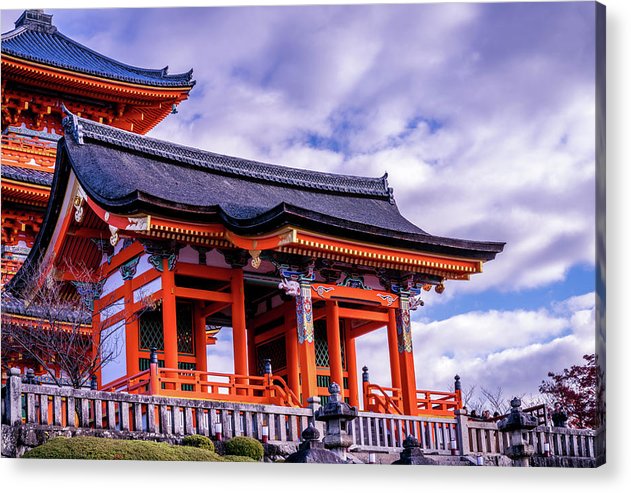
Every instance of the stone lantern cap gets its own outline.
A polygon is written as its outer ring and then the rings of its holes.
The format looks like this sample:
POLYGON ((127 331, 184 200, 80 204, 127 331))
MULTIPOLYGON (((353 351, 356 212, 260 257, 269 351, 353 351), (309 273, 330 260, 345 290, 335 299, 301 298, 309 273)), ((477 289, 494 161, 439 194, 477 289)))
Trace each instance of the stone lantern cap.
POLYGON ((528 430, 536 427, 538 423, 536 417, 525 413, 521 409, 521 400, 516 397, 511 400, 511 411, 507 417, 498 422, 498 430, 503 431, 528 430))
POLYGON ((340 385, 334 382, 330 384, 328 390, 330 394, 329 401, 322 407, 316 411, 316 420, 321 421, 327 421, 338 418, 344 418, 348 420, 352 420, 358 416, 358 412, 357 408, 346 403, 340 399, 340 385))

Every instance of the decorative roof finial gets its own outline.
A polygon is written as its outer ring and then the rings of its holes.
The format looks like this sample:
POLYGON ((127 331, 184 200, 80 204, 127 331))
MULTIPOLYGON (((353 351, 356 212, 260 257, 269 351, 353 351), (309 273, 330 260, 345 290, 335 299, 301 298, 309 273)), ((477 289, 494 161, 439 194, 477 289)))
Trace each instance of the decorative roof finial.
POLYGON ((67 116, 63 118, 62 123, 65 133, 72 135, 76 143, 83 144, 83 136, 82 127, 77 116, 70 112, 62 101, 62 110, 67 116))
POLYGON ((28 29, 49 33, 53 33, 58 29, 52 25, 52 15, 44 13, 44 11, 40 9, 32 9, 30 10, 25 10, 15 23, 15 28, 24 27, 28 29))

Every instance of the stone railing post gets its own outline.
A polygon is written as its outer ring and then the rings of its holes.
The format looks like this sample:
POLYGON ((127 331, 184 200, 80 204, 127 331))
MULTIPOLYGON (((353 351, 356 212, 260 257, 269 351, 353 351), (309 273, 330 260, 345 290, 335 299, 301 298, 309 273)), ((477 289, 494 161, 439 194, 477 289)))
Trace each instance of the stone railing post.
POLYGON ((311 415, 309 418, 309 425, 315 428, 322 434, 324 433, 324 424, 315 420, 316 414, 321 408, 321 400, 319 396, 312 396, 307 399, 308 407, 311 411, 311 415))
POLYGON ((459 455, 463 456, 468 454, 471 452, 470 448, 468 424, 469 418, 465 410, 461 409, 454 410, 454 412, 456 419, 456 432, 457 446, 459 450, 459 455))
POLYGON ((17 426, 22 424, 22 400, 21 396, 22 388, 22 377, 21 377, 19 368, 11 368, 9 371, 9 377, 6 386, 5 408, 6 416, 6 423, 10 426, 17 426))

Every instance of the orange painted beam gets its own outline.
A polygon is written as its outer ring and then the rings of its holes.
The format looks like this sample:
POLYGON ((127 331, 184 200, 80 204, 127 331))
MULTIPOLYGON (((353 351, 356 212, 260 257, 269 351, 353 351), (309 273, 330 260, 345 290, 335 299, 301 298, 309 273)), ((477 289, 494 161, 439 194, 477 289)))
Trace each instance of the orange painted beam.
POLYGON ((178 262, 175 268, 176 275, 183 275, 192 277, 209 279, 214 280, 219 280, 230 281, 232 276, 232 271, 229 269, 193 264, 178 262))
POLYGON ((340 309, 337 303, 329 300, 326 304, 326 326, 330 371, 331 381, 339 384, 343 389, 343 368, 341 352, 340 323, 340 319, 339 315, 340 309))
POLYGON ((254 317, 251 321, 251 325, 254 329, 278 319, 283 318, 289 313, 294 311, 294 307, 292 307, 292 302, 286 302, 274 308, 254 317))
POLYGON ((387 323, 388 319, 388 314, 384 312, 357 309, 347 308, 339 308, 339 317, 342 318, 358 320, 371 321, 387 323))
POLYGON ((175 287, 174 290, 175 295, 179 298, 183 298, 215 302, 230 303, 233 301, 233 297, 230 293, 226 293, 214 291, 208 291, 199 289, 179 287, 175 287))
POLYGON ((123 249, 111 258, 109 263, 106 262, 99 267, 98 274, 100 278, 107 277, 112 272, 117 269, 122 265, 130 260, 134 257, 144 252, 143 246, 139 242, 135 242, 123 249))
POLYGON ((386 325, 382 322, 368 322, 356 327, 350 329, 351 335, 353 338, 357 338, 374 331, 382 328, 386 325))
POLYGON ((481 261, 416 252, 409 250, 399 250, 384 248, 377 245, 346 241, 340 239, 299 231, 297 235, 297 244, 311 249, 363 258, 367 260, 405 264, 442 270, 448 270, 465 273, 476 273, 482 271, 481 261))
POLYGON ((329 284, 315 283, 311 285, 314 300, 322 299, 327 300, 348 301, 358 303, 391 308, 399 308, 399 300, 398 296, 384 291, 376 290, 370 290, 329 284))
POLYGON ((227 302, 225 303, 220 303, 216 302, 206 306, 203 310, 203 316, 206 318, 210 316, 223 310, 231 305, 232 304, 227 302))

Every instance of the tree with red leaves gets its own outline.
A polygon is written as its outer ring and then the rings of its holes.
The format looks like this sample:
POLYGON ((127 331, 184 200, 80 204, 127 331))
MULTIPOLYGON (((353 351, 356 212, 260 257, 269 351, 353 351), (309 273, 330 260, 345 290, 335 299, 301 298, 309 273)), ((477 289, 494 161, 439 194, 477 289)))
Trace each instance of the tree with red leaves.
POLYGON ((582 365, 575 365, 559 374, 548 372, 549 380, 543 380, 539 390, 546 398, 549 404, 559 402, 566 411, 569 419, 569 426, 583 429, 587 428, 596 429, 598 425, 597 400, 597 390, 599 386, 599 369, 596 354, 582 356, 586 363, 582 365))

